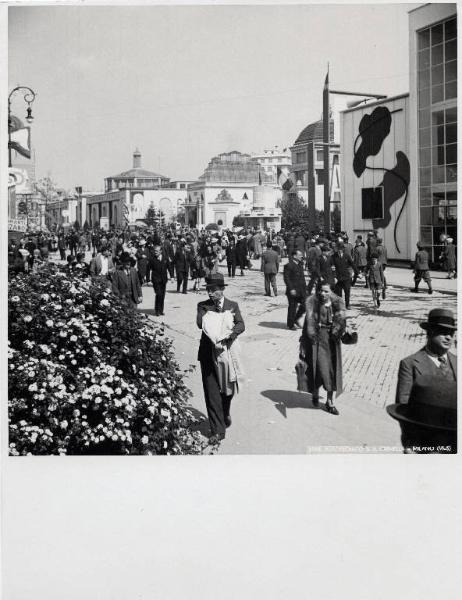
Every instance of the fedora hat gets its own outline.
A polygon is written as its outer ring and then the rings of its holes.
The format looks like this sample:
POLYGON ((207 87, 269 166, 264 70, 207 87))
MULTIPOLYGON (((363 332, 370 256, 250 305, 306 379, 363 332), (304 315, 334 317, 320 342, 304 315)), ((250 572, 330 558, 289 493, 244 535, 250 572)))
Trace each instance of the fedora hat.
POLYGON ((427 322, 421 322, 419 326, 425 330, 435 326, 438 327, 443 327, 452 330, 456 330, 457 328, 455 321, 454 315, 452 311, 448 309, 437 308, 430 311, 427 318, 427 322))
POLYGON ((421 426, 430 429, 452 432, 457 430, 457 405, 454 399, 442 394, 436 394, 431 397, 427 396, 424 401, 411 397, 408 404, 400 404, 396 403, 386 407, 388 414, 393 418, 403 423, 407 423, 421 426))
POLYGON ((206 277, 205 282, 207 288, 212 287, 226 287, 227 285, 224 281, 224 277, 222 273, 213 273, 206 277))

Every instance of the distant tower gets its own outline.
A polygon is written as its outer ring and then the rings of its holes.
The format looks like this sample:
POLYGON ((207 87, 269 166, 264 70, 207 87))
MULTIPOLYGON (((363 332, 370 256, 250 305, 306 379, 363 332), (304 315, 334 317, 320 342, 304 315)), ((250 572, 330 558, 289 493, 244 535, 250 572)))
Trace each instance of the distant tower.
POLYGON ((141 166, 141 154, 138 148, 137 148, 133 154, 133 168, 140 168, 141 166))

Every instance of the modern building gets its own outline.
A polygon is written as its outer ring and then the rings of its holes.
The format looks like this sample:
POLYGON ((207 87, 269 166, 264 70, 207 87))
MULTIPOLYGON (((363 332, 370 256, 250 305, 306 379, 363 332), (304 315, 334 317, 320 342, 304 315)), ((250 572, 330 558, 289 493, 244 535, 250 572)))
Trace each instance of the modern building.
POLYGON ((412 217, 414 224, 413 243, 420 239, 431 251, 433 261, 437 261, 445 235, 457 240, 457 28, 456 4, 441 4, 433 3, 423 5, 409 12, 410 86, 410 110, 409 121, 411 170, 416 174, 411 178, 410 193, 415 199, 412 217))
POLYGON ((86 220, 92 226, 99 225, 105 228, 133 225, 146 217, 148 210, 152 208, 160 212, 166 221, 175 220, 179 209, 184 203, 186 199, 186 188, 189 181, 179 181, 171 182, 169 178, 154 172, 143 169, 141 165, 141 154, 137 148, 133 155, 133 168, 118 174, 105 178, 105 192, 101 194, 96 194, 86 197, 85 210, 80 211, 81 219, 86 220))
MULTIPOLYGON (((297 194, 308 205, 314 200, 316 210, 324 210, 324 204, 323 133, 323 121, 319 120, 308 125, 303 129, 290 149, 291 153, 291 177, 296 184, 297 194)), ((341 198, 339 165, 340 145, 334 141, 334 121, 330 120, 330 146, 329 150, 330 156, 330 174, 331 204, 340 204, 341 198)))
POLYGON ((281 213, 279 206, 282 196, 281 188, 274 179, 272 172, 267 172, 257 159, 248 154, 232 151, 212 158, 202 176, 195 182, 188 186, 187 200, 184 206, 186 223, 200 228, 212 223, 216 224, 220 227, 231 228, 235 217, 242 217, 246 225, 263 228, 280 229, 281 213))
POLYGON ((254 153, 251 155, 253 160, 257 160, 263 168, 267 180, 272 182, 279 185, 281 176, 287 177, 289 176, 292 163, 291 158, 291 153, 289 149, 285 147, 281 149, 276 145, 271 149, 265 149, 263 153, 254 153))
POLYGON ((342 182, 342 228, 355 238, 360 234, 365 238, 368 231, 377 230, 387 249, 389 259, 408 260, 413 256, 415 245, 412 239, 412 206, 416 202, 410 190, 409 182, 415 175, 410 167, 409 156, 409 95, 405 94, 383 100, 370 102, 341 112, 342 182))

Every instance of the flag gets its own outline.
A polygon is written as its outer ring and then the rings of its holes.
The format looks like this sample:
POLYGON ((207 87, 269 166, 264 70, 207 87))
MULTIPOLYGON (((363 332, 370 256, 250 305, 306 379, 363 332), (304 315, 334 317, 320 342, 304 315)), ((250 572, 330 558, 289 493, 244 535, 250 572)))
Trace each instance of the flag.
POLYGON ((22 127, 24 128, 10 132, 10 148, 16 151, 16 152, 29 159, 31 158, 30 128, 31 127, 22 127))
POLYGON ((277 170, 277 180, 278 184, 283 190, 288 191, 292 188, 293 184, 293 183, 282 170, 278 165, 277 170))

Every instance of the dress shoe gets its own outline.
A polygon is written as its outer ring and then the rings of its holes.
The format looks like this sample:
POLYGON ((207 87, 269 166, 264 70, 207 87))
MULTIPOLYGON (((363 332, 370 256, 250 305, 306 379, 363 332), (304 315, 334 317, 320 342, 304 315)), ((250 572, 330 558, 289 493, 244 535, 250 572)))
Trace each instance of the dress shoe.
POLYGON ((209 445, 214 445, 218 444, 225 438, 225 434, 223 433, 219 434, 216 434, 212 435, 209 439, 209 445))
POLYGON ((326 411, 330 413, 331 414, 335 415, 339 415, 339 412, 335 406, 326 404, 326 411))
POLYGON ((232 420, 229 414, 227 417, 226 415, 224 419, 225 423, 227 429, 228 428, 230 427, 232 423, 232 420))
POLYGON ((296 331, 297 330, 297 326, 296 328, 294 324, 293 326, 288 326, 288 329, 292 331, 296 331))
POLYGON ((318 408, 319 406, 319 397, 312 397, 312 404, 314 408, 318 408))
POLYGON ((433 290, 431 289, 429 289, 428 292, 428 294, 431 294, 429 295, 433 294, 433 290))

